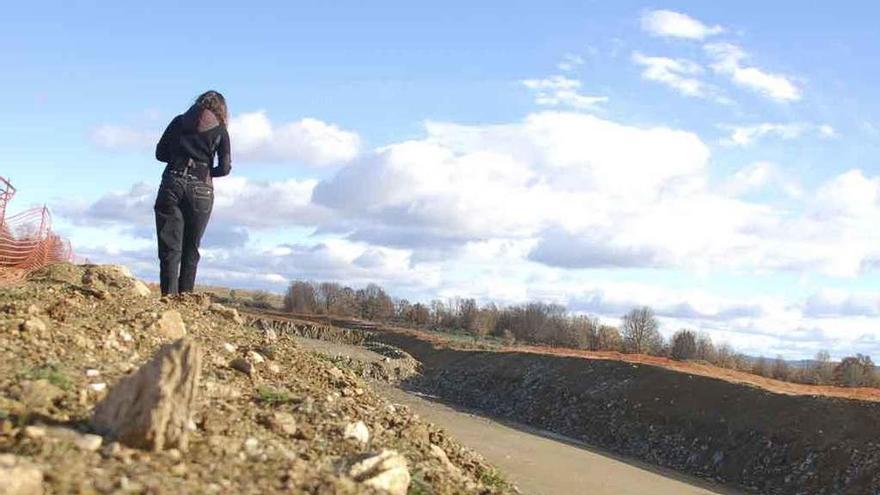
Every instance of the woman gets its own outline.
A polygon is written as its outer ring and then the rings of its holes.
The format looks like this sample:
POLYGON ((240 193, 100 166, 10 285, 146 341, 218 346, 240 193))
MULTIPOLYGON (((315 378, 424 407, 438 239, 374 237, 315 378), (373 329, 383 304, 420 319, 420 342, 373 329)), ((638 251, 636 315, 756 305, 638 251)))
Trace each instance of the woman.
POLYGON ((230 142, 227 130, 228 113, 224 97, 217 91, 207 91, 198 97, 193 105, 184 113, 174 118, 168 126, 157 145, 156 154, 157 160, 167 163, 154 207, 157 231, 161 294, 167 295, 193 291, 197 266, 200 257, 199 245, 209 219, 213 204, 213 189, 212 178, 229 175, 231 168, 230 142), (214 161, 215 153, 218 158, 216 167, 214 161))

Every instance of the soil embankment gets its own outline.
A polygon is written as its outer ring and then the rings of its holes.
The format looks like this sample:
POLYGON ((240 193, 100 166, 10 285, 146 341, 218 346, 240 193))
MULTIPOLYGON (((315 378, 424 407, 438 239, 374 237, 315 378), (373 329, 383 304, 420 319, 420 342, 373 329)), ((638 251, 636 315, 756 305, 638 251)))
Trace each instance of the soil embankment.
POLYGON ((440 347, 411 335, 385 331, 376 337, 383 342, 404 349, 423 364, 423 375, 408 382, 409 386, 453 403, 573 438, 636 459, 763 494, 799 494, 880 493, 880 403, 836 398, 774 393, 759 387, 637 363, 523 352, 467 351, 440 347))
MULTIPOLYGON (((302 333, 348 340, 355 335, 305 322, 290 322, 289 328, 248 327, 235 309, 215 304, 204 293, 160 299, 122 267, 57 265, 39 270, 25 283, 0 289, 0 493, 31 494, 203 493, 268 494, 272 493, 371 494, 436 493, 514 494, 514 490, 487 463, 436 427, 417 418, 407 407, 394 406, 374 392, 362 375, 298 346, 296 337, 302 333), (144 432, 173 432, 178 440, 173 447, 123 425, 105 428, 120 418, 134 417, 149 426, 144 432), (167 356, 178 344, 200 356, 179 365, 172 359, 152 360, 151 356, 167 356), (186 388, 185 401, 165 400, 181 394, 176 388, 186 388), (124 400, 107 400, 127 396, 126 390, 145 391, 124 400), (137 409, 143 414, 114 414, 137 409), (174 378, 192 375, 191 381, 174 378)), ((406 370, 399 366, 375 368, 391 378, 403 377, 406 370)))

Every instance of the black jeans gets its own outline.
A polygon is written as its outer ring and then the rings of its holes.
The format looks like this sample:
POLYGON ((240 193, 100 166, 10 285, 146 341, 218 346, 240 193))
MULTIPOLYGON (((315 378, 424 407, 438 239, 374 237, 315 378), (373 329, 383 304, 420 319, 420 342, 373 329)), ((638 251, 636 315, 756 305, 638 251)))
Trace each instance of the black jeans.
POLYGON ((174 175, 166 172, 163 176, 154 207, 158 241, 158 254, 160 262, 160 286, 162 295, 193 291, 197 267, 200 258, 199 245, 209 219, 213 205, 213 186, 194 177, 174 175))

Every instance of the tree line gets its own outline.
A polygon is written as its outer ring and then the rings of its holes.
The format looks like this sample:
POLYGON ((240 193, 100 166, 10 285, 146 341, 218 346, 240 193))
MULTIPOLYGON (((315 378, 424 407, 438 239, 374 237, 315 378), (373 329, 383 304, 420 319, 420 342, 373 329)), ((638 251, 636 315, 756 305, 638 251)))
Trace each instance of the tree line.
POLYGON ((620 327, 603 324, 595 317, 570 313, 563 305, 538 302, 501 306, 491 303, 480 305, 473 298, 436 299, 427 304, 391 297, 380 285, 372 284, 356 289, 332 282, 312 282, 296 280, 290 283, 284 298, 284 310, 297 314, 323 314, 354 317, 415 327, 471 335, 474 339, 493 338, 508 344, 523 343, 596 351, 615 351, 710 363, 720 367, 752 373, 774 379, 807 384, 875 387, 880 386, 880 378, 870 356, 859 354, 832 363, 828 351, 820 351, 813 360, 795 366, 778 356, 774 359, 750 357, 736 351, 727 343, 715 344, 708 333, 682 328, 666 340, 659 331, 659 322, 652 309, 646 306, 634 308, 622 316, 620 327))

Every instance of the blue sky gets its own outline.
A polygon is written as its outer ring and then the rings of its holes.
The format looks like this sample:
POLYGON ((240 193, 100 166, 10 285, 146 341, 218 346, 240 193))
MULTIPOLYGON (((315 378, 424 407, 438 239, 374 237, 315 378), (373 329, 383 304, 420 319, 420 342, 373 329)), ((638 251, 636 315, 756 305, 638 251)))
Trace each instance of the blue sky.
POLYGON ((95 261, 128 263, 144 278, 156 279, 151 207, 162 166, 152 159, 152 146, 166 123, 204 89, 217 88, 227 96, 232 114, 233 176, 217 181, 217 204, 203 252, 203 281, 281 290, 289 278, 333 279, 356 285, 376 281, 413 300, 458 295, 509 303, 540 297, 612 321, 634 304, 651 304, 663 318, 665 333, 684 325, 700 329, 747 352, 806 357, 825 347, 838 356, 858 351, 878 355, 880 332, 880 188, 877 50, 877 4, 856 1, 806 6, 801 2, 663 2, 539 2, 445 2, 433 6, 410 2, 186 3, 35 2, 6 6, 0 24, 0 171, 19 188, 16 207, 47 203, 79 255, 95 261))

